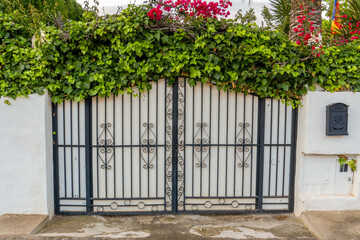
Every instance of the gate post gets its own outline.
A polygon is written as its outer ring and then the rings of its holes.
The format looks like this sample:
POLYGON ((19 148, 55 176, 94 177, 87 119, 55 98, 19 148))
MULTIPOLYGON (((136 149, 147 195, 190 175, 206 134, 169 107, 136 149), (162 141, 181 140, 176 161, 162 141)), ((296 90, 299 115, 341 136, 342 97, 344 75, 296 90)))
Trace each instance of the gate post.
POLYGON ((178 144, 178 80, 176 80, 173 84, 173 89, 172 110, 172 213, 177 213, 178 197, 178 144))
POLYGON ((92 169, 92 146, 91 148, 92 142, 92 99, 90 98, 85 100, 85 150, 86 154, 85 159, 86 183, 86 212, 89 213, 93 211, 93 201, 91 200, 93 193, 92 169))
POLYGON ((296 165, 296 153, 297 135, 298 115, 298 108, 292 110, 292 122, 291 137, 292 135, 291 142, 291 153, 290 168, 290 172, 289 193, 289 210, 290 212, 294 212, 294 203, 295 185, 296 165))
POLYGON ((58 155, 58 129, 57 108, 57 104, 53 103, 52 104, 52 119, 53 139, 53 167, 54 195, 54 209, 55 215, 59 214, 60 209, 59 188, 59 174, 58 160, 59 162, 58 155))
POLYGON ((257 140, 258 138, 257 159, 257 169, 256 180, 257 178, 256 185, 256 194, 257 198, 256 203, 256 208, 260 211, 258 212, 262 212, 263 206, 263 177, 264 155, 264 145, 265 123, 265 98, 259 98, 258 115, 258 135, 257 140))

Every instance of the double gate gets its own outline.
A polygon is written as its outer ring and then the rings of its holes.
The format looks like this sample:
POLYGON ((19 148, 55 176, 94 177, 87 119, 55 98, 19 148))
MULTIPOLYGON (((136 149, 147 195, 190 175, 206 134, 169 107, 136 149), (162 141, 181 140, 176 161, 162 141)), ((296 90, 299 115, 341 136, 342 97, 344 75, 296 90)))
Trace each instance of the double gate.
POLYGON ((256 96, 239 93, 219 91, 216 86, 198 83, 194 88, 186 84, 186 79, 181 78, 170 87, 164 79, 153 83, 151 90, 138 96, 122 95, 105 98, 95 97, 82 102, 66 101, 58 105, 53 105, 55 210, 57 214, 124 214, 147 213, 205 212, 288 212, 293 210, 295 154, 297 111, 277 100, 260 98, 256 96))

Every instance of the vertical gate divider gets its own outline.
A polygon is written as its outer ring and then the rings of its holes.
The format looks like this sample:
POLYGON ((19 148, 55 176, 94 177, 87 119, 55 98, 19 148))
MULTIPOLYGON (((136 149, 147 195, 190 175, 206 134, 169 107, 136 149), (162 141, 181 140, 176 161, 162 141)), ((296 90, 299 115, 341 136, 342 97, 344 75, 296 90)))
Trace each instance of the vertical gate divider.
POLYGON ((257 154, 257 172, 256 177, 257 175, 256 188, 256 195, 257 197, 256 202, 256 206, 259 212, 262 212, 263 208, 263 179, 264 157, 264 145, 265 123, 265 98, 259 98, 258 115, 258 130, 257 128, 258 135, 257 139, 258 143, 257 154))
POLYGON ((89 213, 93 212, 93 199, 92 201, 93 193, 92 168, 92 146, 91 148, 92 142, 92 99, 90 98, 85 100, 85 150, 86 154, 85 158, 86 180, 86 212, 89 213))
POLYGON ((298 113, 298 108, 292 110, 292 116, 291 143, 291 150, 290 171, 289 192, 289 211, 292 212, 294 211, 294 201, 295 185, 296 165, 296 154, 297 134, 298 113))
POLYGON ((52 103, 52 114, 53 142, 53 174, 54 174, 53 178, 54 188, 54 211, 56 215, 59 214, 60 210, 59 187, 59 166, 58 159, 59 161, 58 150, 58 119, 57 117, 58 113, 57 109, 58 105, 54 103, 52 103))
POLYGON ((172 110, 172 213, 177 213, 178 197, 178 144, 178 80, 176 80, 173 84, 173 89, 172 110))

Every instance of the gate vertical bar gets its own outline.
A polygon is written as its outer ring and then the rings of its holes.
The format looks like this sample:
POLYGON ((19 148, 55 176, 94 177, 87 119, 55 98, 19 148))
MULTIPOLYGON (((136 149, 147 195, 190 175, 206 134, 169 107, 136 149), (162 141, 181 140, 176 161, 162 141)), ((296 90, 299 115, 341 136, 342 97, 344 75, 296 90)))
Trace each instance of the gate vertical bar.
POLYGON ((173 84, 173 94, 172 115, 172 167, 172 213, 177 213, 178 197, 178 159, 177 161, 178 154, 178 80, 176 80, 173 84))
POLYGON ((256 206, 259 212, 262 212, 263 208, 263 180, 264 158, 264 145, 265 123, 265 98, 260 98, 259 100, 258 115, 258 138, 257 159, 257 173, 256 178, 257 176, 256 187, 256 195, 257 197, 256 206))
POLYGON ((59 161, 58 150, 58 120, 57 115, 58 113, 57 108, 57 104, 53 103, 52 104, 52 118, 53 138, 53 170, 54 175, 53 179, 54 187, 54 210, 56 215, 59 214, 60 210, 59 187, 59 164, 58 159, 59 161))
POLYGON ((292 125, 291 136, 292 134, 291 141, 291 151, 290 172, 289 193, 289 211, 292 212, 294 211, 294 201, 295 185, 296 165, 296 154, 297 134, 298 113, 298 108, 292 110, 292 125))
POLYGON ((92 150, 91 146, 92 142, 92 99, 90 98, 85 100, 85 150, 86 154, 85 159, 86 181, 86 212, 89 213, 93 211, 93 203, 92 199, 93 195, 93 190, 92 169, 92 150))

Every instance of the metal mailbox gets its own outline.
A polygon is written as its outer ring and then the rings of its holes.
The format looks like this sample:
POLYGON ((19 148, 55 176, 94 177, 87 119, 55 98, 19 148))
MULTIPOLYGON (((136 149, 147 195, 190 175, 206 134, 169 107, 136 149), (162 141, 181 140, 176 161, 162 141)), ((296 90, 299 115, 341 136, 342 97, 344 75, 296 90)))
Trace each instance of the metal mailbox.
POLYGON ((347 105, 343 103, 337 103, 329 105, 326 108, 326 135, 329 136, 333 136, 348 135, 348 105, 347 105))

